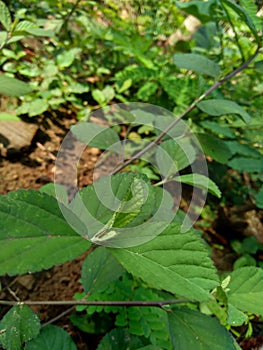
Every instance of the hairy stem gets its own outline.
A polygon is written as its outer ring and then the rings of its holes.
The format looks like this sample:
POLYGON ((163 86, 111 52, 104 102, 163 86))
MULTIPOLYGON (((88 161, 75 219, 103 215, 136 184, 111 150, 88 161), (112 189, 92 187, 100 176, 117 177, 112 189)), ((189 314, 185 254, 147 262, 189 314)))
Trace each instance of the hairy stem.
POLYGON ((53 306, 70 305, 75 306, 79 305, 96 306, 128 306, 126 307, 133 306, 143 306, 147 307, 151 306, 156 307, 162 307, 166 305, 178 304, 182 303, 191 302, 187 299, 170 299, 172 300, 167 300, 145 301, 90 301, 86 300, 52 301, 25 301, 21 302, 4 300, 0 300, 0 305, 14 306, 21 305, 26 305, 30 306, 37 305, 49 305, 53 306))

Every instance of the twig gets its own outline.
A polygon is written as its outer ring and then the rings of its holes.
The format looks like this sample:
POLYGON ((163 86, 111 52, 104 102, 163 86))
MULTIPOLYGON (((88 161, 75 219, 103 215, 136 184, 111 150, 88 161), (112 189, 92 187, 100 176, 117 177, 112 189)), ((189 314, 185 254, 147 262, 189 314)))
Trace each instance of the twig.
POLYGON ((75 309, 75 306, 73 306, 71 307, 58 315, 47 322, 41 325, 41 328, 43 328, 57 321, 64 316, 65 316, 75 309))
POLYGON ((20 302, 4 300, 0 300, 0 305, 16 306, 17 305, 26 305, 30 306, 37 305, 49 305, 53 306, 70 305, 75 306, 79 305, 96 306, 128 306, 126 307, 133 306, 138 306, 151 307, 149 306, 157 307, 161 307, 165 305, 178 304, 182 303, 191 302, 190 300, 186 299, 172 299, 168 300, 144 301, 95 301, 81 300, 49 301, 30 301, 32 300, 20 302))
POLYGON ((261 47, 257 47, 256 52, 245 62, 239 67, 232 72, 228 74, 223 78, 216 82, 203 94, 196 99, 188 108, 163 131, 161 133, 155 140, 147 145, 147 146, 115 169, 112 174, 116 174, 117 173, 131 163, 136 159, 140 157, 159 143, 162 139, 173 127, 177 125, 182 118, 183 118, 196 107, 196 105, 209 95, 220 86, 235 76, 248 67, 251 62, 257 57, 260 52, 261 47))

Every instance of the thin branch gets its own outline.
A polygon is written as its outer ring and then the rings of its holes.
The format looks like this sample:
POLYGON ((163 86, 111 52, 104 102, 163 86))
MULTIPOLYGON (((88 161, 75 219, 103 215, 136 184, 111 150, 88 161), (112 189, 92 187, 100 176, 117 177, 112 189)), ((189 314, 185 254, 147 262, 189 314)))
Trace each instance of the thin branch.
POLYGON ((86 300, 52 301, 28 301, 18 302, 14 301, 0 300, 0 305, 14 306, 21 305, 26 305, 30 306, 37 305, 45 305, 56 306, 69 305, 76 306, 80 305, 93 306, 117 306, 115 307, 124 306, 141 306, 148 307, 153 306, 158 307, 162 307, 166 305, 178 304, 182 303, 191 302, 190 300, 186 299, 172 299, 168 300, 144 301, 90 301, 86 300))
POLYGON ((242 58, 242 62, 245 62, 245 56, 242 48, 239 41, 239 37, 235 27, 233 23, 232 22, 231 18, 228 11, 225 6, 224 6, 222 2, 221 5, 223 7, 226 14, 228 20, 233 31, 235 38, 236 43, 239 50, 240 54, 242 58))
POLYGON ((152 142, 147 145, 147 146, 115 169, 112 174, 116 174, 117 173, 131 163, 136 159, 140 157, 159 143, 162 139, 173 127, 177 125, 182 118, 183 118, 196 107, 196 105, 209 95, 220 86, 235 76, 248 67, 251 62, 257 57, 260 52, 260 47, 258 47, 255 53, 245 62, 239 67, 230 73, 220 80, 216 82, 203 94, 196 99, 181 115, 177 118, 152 142))
POLYGON ((45 323, 41 325, 41 328, 43 328, 57 321, 64 316, 65 316, 71 312, 75 309, 75 306, 73 306, 71 307, 58 315, 45 323))

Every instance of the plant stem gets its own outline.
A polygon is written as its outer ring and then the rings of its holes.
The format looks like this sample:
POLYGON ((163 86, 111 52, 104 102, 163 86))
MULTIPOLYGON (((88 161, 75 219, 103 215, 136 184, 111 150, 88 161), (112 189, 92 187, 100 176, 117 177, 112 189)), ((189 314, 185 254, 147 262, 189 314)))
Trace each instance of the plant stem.
POLYGON ((240 54, 242 58, 242 62, 245 62, 245 56, 243 52, 243 50, 240 44, 237 32, 236 31, 235 26, 233 24, 230 16, 229 13, 223 4, 224 3, 221 3, 222 7, 223 7, 226 14, 228 20, 233 31, 235 38, 236 43, 239 50, 240 54))
POLYGON ((248 67, 251 62, 257 57, 260 52, 260 47, 257 47, 255 53, 246 61, 239 67, 218 81, 213 84, 210 88, 208 88, 206 92, 200 96, 177 118, 152 142, 150 143, 143 149, 117 167, 112 173, 113 174, 117 173, 131 163, 136 159, 140 157, 159 143, 160 143, 162 139, 173 127, 177 125, 182 118, 183 118, 196 107, 196 105, 209 95, 220 86, 235 76, 248 67))
POLYGON ((69 305, 75 306, 79 305, 96 306, 128 306, 126 307, 133 306, 141 306, 150 307, 148 306, 162 307, 166 305, 185 303, 191 301, 187 299, 170 299, 172 300, 167 300, 145 301, 90 301, 86 300, 52 301, 25 301, 21 302, 4 300, 0 300, 0 305, 14 306, 21 305, 26 305, 30 306, 37 305, 50 305, 54 306, 69 305))

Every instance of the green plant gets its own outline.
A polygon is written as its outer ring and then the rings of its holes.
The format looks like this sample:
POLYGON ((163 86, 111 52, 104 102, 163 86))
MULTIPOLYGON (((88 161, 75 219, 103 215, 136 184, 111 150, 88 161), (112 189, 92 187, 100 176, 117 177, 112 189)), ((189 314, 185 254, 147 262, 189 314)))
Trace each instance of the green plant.
MULTIPOLYGON (((113 75, 114 87, 104 84, 103 78, 92 91, 93 98, 103 107, 116 96, 120 100, 139 98, 144 101, 165 104, 179 114, 176 119, 167 111, 154 115, 149 107, 139 103, 135 109, 113 107, 114 113, 108 108, 103 109, 105 118, 114 124, 116 118, 126 131, 125 142, 121 143, 116 126, 106 128, 92 123, 80 123, 72 128, 71 132, 86 145, 118 153, 120 144, 124 145, 123 160, 110 175, 81 190, 71 201, 67 201, 67 191, 57 184, 43 188, 39 191, 16 191, 0 198, 0 274, 12 275, 38 271, 71 259, 89 250, 82 267, 83 294, 76 295, 76 300, 55 302, 45 300, 45 304, 69 304, 77 307, 78 313, 71 317, 72 322, 89 333, 106 332, 97 349, 240 349, 230 332, 236 335, 235 327, 245 324, 250 327, 250 316, 263 314, 263 295, 262 268, 253 266, 239 266, 223 280, 218 274, 199 234, 186 223, 184 231, 185 215, 180 211, 175 216, 173 199, 162 186, 174 181, 194 186, 202 191, 207 189, 219 198, 220 191, 214 182, 203 174, 188 171, 196 158, 195 148, 181 119, 187 116, 189 125, 193 127, 206 155, 211 161, 230 166, 240 171, 261 172, 261 148, 254 148, 254 139, 248 137, 246 128, 251 118, 244 104, 234 102, 232 97, 239 97, 239 92, 231 91, 230 80, 235 77, 237 86, 243 86, 242 72, 261 54, 261 41, 253 19, 245 9, 230 1, 210 1, 177 2, 178 7, 194 15, 204 23, 204 27, 195 40, 208 31, 210 20, 214 21, 215 35, 223 29, 219 27, 219 14, 223 13, 224 26, 238 27, 237 16, 242 17, 249 30, 241 28, 250 36, 251 44, 232 39, 229 51, 224 40, 231 40, 221 35, 221 46, 212 37, 208 54, 204 56, 204 47, 185 53, 177 53, 162 60, 160 47, 150 49, 150 40, 140 38, 144 28, 141 24, 137 33, 127 31, 135 43, 142 43, 138 47, 128 44, 124 36, 113 30, 94 25, 92 35, 110 47, 115 47, 113 57, 108 64, 113 66, 128 57, 131 63, 113 75), (229 73, 229 62, 244 58, 242 45, 249 46, 249 53, 255 45, 256 49, 240 66, 229 73), (107 320, 104 327, 97 327, 100 317, 107 320), (119 173, 120 170, 137 170, 133 172, 119 173), (162 208, 162 195, 167 201, 162 208), (213 57, 218 50, 220 59, 213 57), (154 158, 155 164, 147 165, 154 158)), ((66 332, 54 326, 40 328, 39 320, 27 307, 41 302, 28 301, 21 303, 0 301, 0 303, 13 306, 0 323, 0 343, 6 349, 39 349, 52 346, 58 349, 64 347, 77 348, 66 332)), ((65 71, 75 62, 75 54, 83 53, 73 41, 80 35, 76 30, 72 38, 73 46, 63 48, 54 65, 51 60, 42 63, 56 73, 42 79, 45 89, 31 96, 33 105, 54 83, 65 102, 70 99, 62 89, 65 71)), ((33 116, 26 102, 20 109, 33 116)), ((259 102, 252 101, 251 108, 256 113, 259 102)), ((261 191, 256 197, 257 205, 261 206, 261 191)), ((81 10, 75 14, 79 22, 83 15, 81 10)), ((115 2, 107 2, 111 14, 115 2)), ((130 25, 124 21, 120 21, 125 29, 130 25)), ((67 81, 71 85, 74 69, 67 81)), ((140 0, 137 7, 144 10, 140 0)), ((94 64, 97 74, 99 68, 94 64)))

